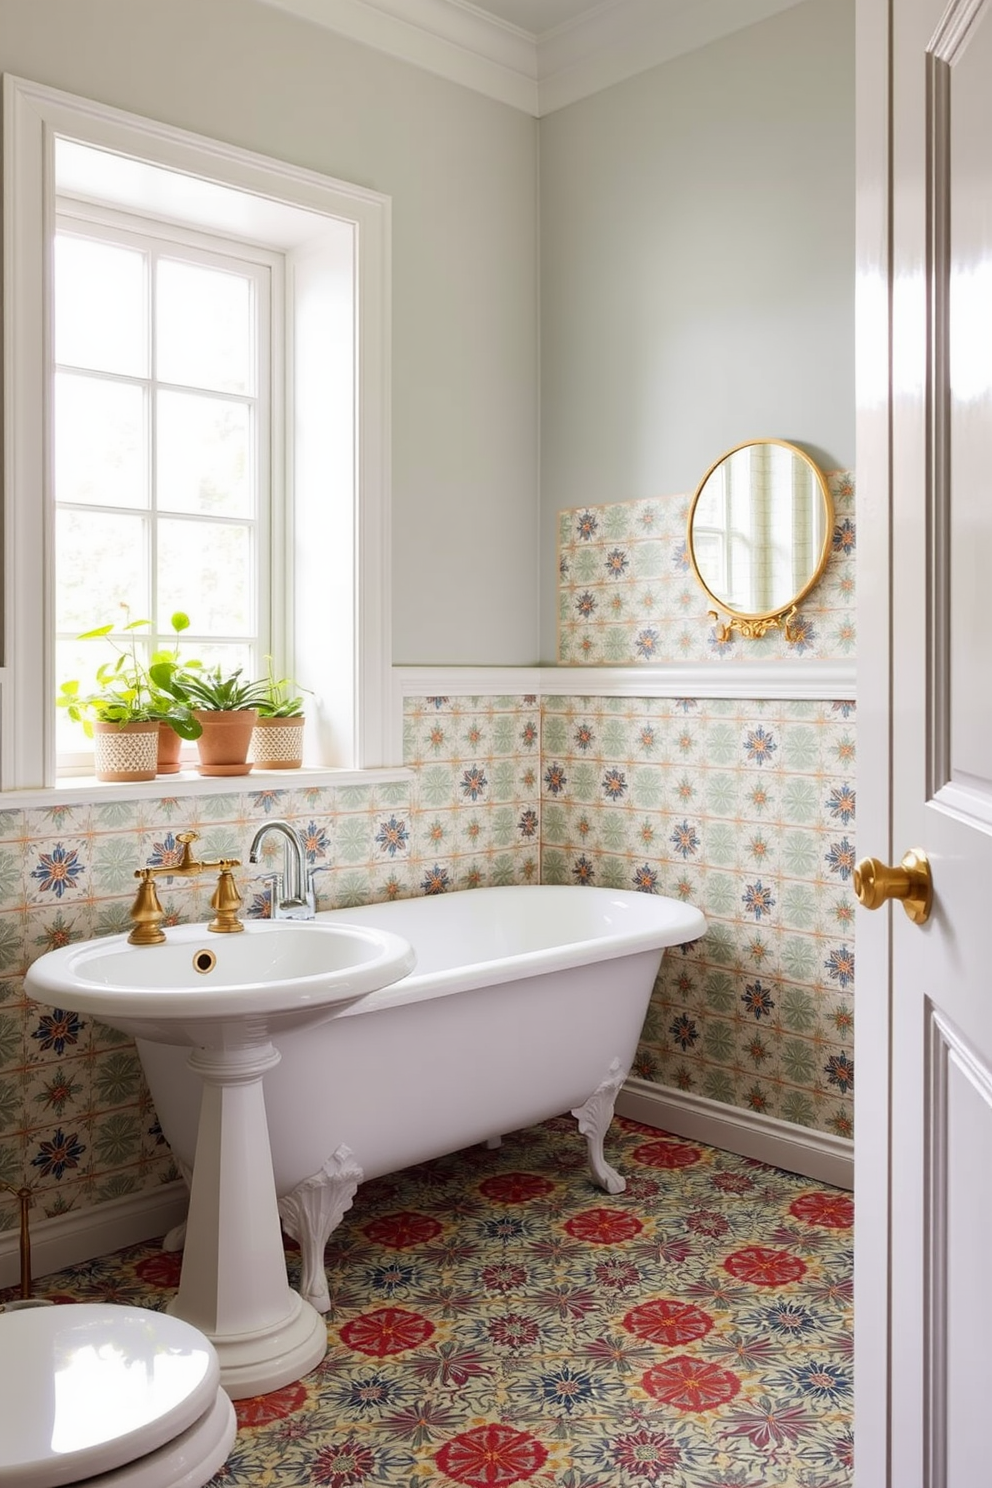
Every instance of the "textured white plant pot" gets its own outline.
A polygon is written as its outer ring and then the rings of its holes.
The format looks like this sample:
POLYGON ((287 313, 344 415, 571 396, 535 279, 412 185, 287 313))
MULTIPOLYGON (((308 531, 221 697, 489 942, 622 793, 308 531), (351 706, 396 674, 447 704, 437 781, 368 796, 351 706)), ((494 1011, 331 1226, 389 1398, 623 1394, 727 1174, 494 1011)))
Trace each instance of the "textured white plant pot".
POLYGON ((98 779, 112 782, 154 780, 157 770, 159 725, 157 720, 127 724, 122 727, 114 723, 94 722, 95 773, 98 779))
POLYGON ((260 717, 256 722, 252 735, 249 758, 258 769, 287 769, 300 768, 302 764, 305 718, 274 718, 260 717))

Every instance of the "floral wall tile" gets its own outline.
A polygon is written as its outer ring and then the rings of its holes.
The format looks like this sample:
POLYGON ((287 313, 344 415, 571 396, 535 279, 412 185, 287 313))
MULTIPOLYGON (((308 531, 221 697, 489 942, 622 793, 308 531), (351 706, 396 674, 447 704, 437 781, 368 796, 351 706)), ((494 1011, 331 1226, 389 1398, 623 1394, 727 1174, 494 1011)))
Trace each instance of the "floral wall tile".
MULTIPOLYGON (((166 796, 135 802, 100 801, 68 812, 0 812, 0 1176, 33 1186, 39 1212, 55 1214, 154 1188, 175 1174, 130 1040, 95 1021, 37 1006, 23 996, 22 974, 36 956, 71 941, 128 929, 135 865, 177 860, 179 831, 196 829, 202 856, 238 856, 245 914, 264 916, 270 907, 265 874, 282 866, 279 842, 265 841, 258 870, 248 865, 248 847, 258 826, 277 817, 289 819, 303 835, 321 909, 493 884, 547 881, 606 884, 693 900, 707 912, 710 930, 702 942, 666 955, 638 1050, 638 1074, 823 1130, 850 1131, 854 970, 852 874, 856 809, 854 704, 678 699, 473 697, 409 698, 404 709, 405 760, 414 778, 385 785, 262 789, 225 796, 166 796)), ((157 884, 167 924, 208 919, 211 876, 190 882, 162 877, 157 884)), ((626 541, 640 515, 627 511, 606 517, 611 541, 626 541)), ((0 1229, 17 1223, 12 1206, 0 1201, 0 1229)))
POLYGON ((26 968, 25 937, 26 914, 22 909, 0 911, 0 976, 7 977, 21 975, 26 968))
POLYGON ((536 697, 468 697, 408 699, 404 716, 405 762, 415 768, 409 858, 419 893, 429 894, 490 884, 538 881, 539 870, 540 798, 539 791, 541 711, 536 697))
POLYGON ((834 660, 852 656, 855 649, 855 529, 853 475, 845 471, 826 476, 836 512, 826 573, 800 607, 791 642, 777 629, 760 640, 743 641, 737 633, 722 641, 708 615, 709 601, 692 574, 686 543, 686 523, 691 497, 686 494, 561 511, 558 536, 558 661, 570 665, 648 665, 667 661, 752 660, 809 655, 834 660))
POLYGON ((15 842, 20 842, 24 840, 26 831, 24 823, 24 812, 16 809, 0 809, 0 843, 15 842))
POLYGON ((638 700, 565 697, 546 700, 545 739, 559 746, 544 765, 543 874, 545 881, 627 887, 691 900, 706 912, 710 929, 702 941, 665 957, 637 1057, 636 1072, 645 1078, 847 1136, 851 1132, 853 1076, 850 1011, 855 972, 852 877, 856 813, 852 704, 718 700, 638 700), (649 766, 650 782, 644 781, 636 744, 647 727, 668 741, 665 761, 649 766))
POLYGON ((58 838, 33 838, 26 855, 25 886, 26 899, 29 905, 78 902, 88 896, 90 865, 89 842, 86 837, 65 835, 58 838))
POLYGON ((25 840, 47 839, 65 835, 70 836, 84 834, 90 829, 94 807, 89 803, 76 804, 57 804, 48 808, 29 809, 23 813, 24 835, 25 840))

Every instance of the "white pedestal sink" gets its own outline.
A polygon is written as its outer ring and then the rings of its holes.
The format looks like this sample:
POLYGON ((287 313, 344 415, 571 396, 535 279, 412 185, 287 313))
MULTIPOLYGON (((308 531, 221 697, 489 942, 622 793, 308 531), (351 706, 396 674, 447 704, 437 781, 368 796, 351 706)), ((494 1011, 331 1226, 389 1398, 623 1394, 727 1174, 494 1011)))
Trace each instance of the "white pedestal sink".
POLYGON ((219 1353, 222 1385, 233 1399, 264 1393, 298 1379, 323 1359, 327 1344, 325 1321, 287 1282, 262 1087, 262 1074, 280 1059, 273 1041, 281 1030, 321 1022, 338 1006, 398 980, 412 969, 416 958, 408 942, 393 934, 363 927, 335 927, 319 922, 247 922, 242 934, 216 935, 200 924, 172 928, 165 945, 133 946, 122 935, 81 943, 43 955, 26 973, 26 993, 45 1005, 83 1012, 138 1038, 191 1048, 189 1063, 204 1083, 180 1289, 167 1310, 203 1331, 219 1353))

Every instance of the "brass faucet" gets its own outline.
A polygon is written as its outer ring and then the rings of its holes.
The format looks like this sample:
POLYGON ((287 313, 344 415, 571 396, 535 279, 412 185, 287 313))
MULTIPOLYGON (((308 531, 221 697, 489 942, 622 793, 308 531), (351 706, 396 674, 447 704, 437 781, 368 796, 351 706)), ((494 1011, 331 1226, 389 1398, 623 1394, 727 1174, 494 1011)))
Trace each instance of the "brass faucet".
POLYGON ((215 916, 206 929, 219 933, 239 932, 245 928, 237 914, 242 902, 231 870, 241 865, 238 859, 222 859, 213 861, 198 861, 191 856, 190 846, 198 839, 199 833, 191 831, 177 834, 176 840, 183 847, 177 864, 144 867, 136 870, 134 875, 140 882, 131 913, 134 926, 128 938, 129 944, 150 945, 164 943, 166 938, 162 925, 164 914, 154 883, 155 876, 195 877, 209 870, 218 870, 218 883, 210 902, 215 916))

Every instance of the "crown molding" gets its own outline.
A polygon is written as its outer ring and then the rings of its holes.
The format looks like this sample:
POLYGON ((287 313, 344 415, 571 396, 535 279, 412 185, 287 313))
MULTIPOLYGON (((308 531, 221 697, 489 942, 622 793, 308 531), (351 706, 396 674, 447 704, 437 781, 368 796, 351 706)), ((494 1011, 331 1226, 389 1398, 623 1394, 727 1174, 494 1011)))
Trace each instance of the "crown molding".
POLYGON ((533 36, 457 0, 263 0, 267 4, 279 8, 532 115, 539 114, 536 40, 533 36))
POLYGON ((510 25, 466 0, 263 0, 269 4, 537 117, 561 108, 655 66, 790 8, 802 0, 612 0, 540 36, 510 25))

